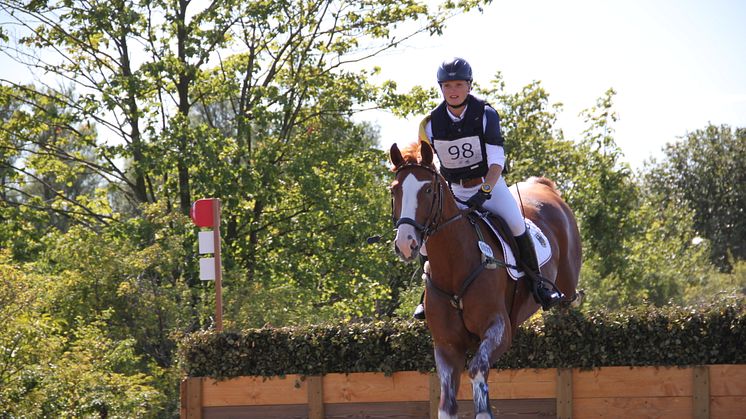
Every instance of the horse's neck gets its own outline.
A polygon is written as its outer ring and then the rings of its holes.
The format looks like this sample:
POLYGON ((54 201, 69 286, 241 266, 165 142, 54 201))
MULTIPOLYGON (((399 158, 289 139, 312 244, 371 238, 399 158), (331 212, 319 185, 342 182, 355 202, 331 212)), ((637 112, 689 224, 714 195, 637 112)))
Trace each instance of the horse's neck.
MULTIPOLYGON (((478 248, 473 227, 465 214, 459 218, 442 227, 437 233, 429 238, 426 245, 431 268, 435 277, 439 277, 438 272, 444 273, 454 281, 463 280, 459 276, 467 275, 479 261, 478 248)), ((442 223, 457 217, 460 211, 449 190, 450 200, 447 195, 443 203, 443 210, 441 216, 442 223)))

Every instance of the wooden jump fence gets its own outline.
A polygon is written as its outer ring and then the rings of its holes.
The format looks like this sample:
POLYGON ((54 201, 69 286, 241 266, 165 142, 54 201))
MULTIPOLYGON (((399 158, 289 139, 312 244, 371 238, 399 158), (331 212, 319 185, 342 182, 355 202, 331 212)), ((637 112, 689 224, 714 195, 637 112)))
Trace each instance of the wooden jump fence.
MULTIPOLYGON (((672 367, 607 367, 591 370, 567 369, 533 369, 492 371, 489 377, 489 388, 492 406, 497 418, 630 418, 715 419, 746 418, 746 365, 708 365, 682 368, 672 367)), ((379 373, 328 374, 323 376, 241 377, 221 381, 200 377, 184 379, 181 384, 181 418, 307 418, 311 419, 332 418, 437 418, 439 383, 436 375, 416 372, 397 372, 389 376, 379 373)), ((465 374, 458 394, 460 418, 473 417, 470 382, 465 374)))

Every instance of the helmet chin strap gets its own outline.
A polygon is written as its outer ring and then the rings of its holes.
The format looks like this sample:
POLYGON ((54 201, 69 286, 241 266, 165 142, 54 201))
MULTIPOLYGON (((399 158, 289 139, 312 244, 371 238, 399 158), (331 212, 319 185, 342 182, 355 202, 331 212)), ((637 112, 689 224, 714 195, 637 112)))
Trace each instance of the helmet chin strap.
POLYGON ((463 107, 467 104, 468 99, 467 97, 461 104, 457 105, 451 105, 449 104, 448 106, 454 109, 459 109, 463 107))

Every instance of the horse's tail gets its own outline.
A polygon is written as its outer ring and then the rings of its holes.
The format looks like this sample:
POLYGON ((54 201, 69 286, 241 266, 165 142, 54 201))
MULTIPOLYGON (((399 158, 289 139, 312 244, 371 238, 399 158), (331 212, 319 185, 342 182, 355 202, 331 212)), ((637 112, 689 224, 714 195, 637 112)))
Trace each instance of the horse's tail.
POLYGON ((554 192, 559 196, 561 196, 561 194, 559 190, 558 190, 555 182, 545 177, 538 177, 534 176, 529 178, 524 182, 529 183, 539 183, 547 186, 554 192))

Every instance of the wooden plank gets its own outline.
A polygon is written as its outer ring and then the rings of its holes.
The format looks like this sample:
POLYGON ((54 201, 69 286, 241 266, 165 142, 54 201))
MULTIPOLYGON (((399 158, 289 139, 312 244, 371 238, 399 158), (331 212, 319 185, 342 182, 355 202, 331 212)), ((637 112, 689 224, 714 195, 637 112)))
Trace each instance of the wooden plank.
POLYGON ((202 407, 203 399, 202 390, 203 378, 187 378, 184 388, 185 388, 185 394, 182 400, 186 400, 186 404, 184 410, 185 414, 184 418, 189 419, 202 419, 202 407))
MULTIPOLYGON (((578 413, 592 418, 582 409, 589 408, 601 417, 634 417, 626 411, 650 409, 650 414, 642 417, 656 417, 657 412, 663 417, 709 417, 716 418, 743 417, 746 410, 746 365, 714 365, 705 367, 682 368, 628 367, 607 367, 590 371, 572 370, 567 388, 568 378, 556 369, 491 371, 488 381, 492 401, 516 399, 551 399, 557 401, 554 409, 561 418, 570 413, 576 418, 578 413), (564 403, 568 392, 574 395, 569 408, 564 403)), ((381 373, 333 374, 305 379, 301 376, 291 375, 284 378, 241 377, 223 381, 196 377, 185 379, 180 385, 181 404, 179 413, 182 418, 202 418, 206 408, 224 406, 244 406, 299 405, 306 406, 308 418, 324 417, 327 404, 409 402, 423 402, 426 407, 422 414, 437 418, 440 388, 437 375, 409 371, 386 376, 381 373)), ((465 372, 457 398, 471 404, 471 385, 465 372)))
POLYGON ((415 402, 375 403, 346 403, 330 404, 326 405, 326 419, 413 419, 429 419, 428 409, 429 401, 418 401, 415 402))
POLYGON ((306 405, 308 401, 307 383, 300 375, 289 375, 284 378, 274 377, 270 378, 256 377, 239 377, 227 380, 219 381, 206 378, 202 388, 204 407, 232 406, 300 404, 306 405))
POLYGON ((710 386, 710 392, 711 396, 746 396, 746 365, 709 365, 710 386))
MULTIPOLYGON (((549 399, 533 399, 491 400, 490 404, 495 419, 545 419, 551 417, 556 417, 556 402, 554 398, 549 399)), ((458 418, 474 418, 474 407, 472 401, 458 401, 459 409, 458 418)))
POLYGON ((606 367, 590 371, 573 370, 573 385, 574 399, 583 398, 645 397, 692 397, 693 370, 689 368, 621 367, 606 367))
POLYGON ((556 405, 556 416, 560 419, 572 419, 573 397, 573 382, 572 378, 573 374, 572 369, 557 369, 557 387, 556 394, 557 392, 556 405))
POLYGON ((574 399, 573 406, 573 419, 599 418, 608 419, 627 419, 631 418, 640 419, 657 419, 661 418, 682 419, 692 418, 692 398, 688 397, 663 397, 603 398, 588 398, 574 399))
POLYGON ((717 397, 711 397, 710 413, 712 418, 716 419, 725 418, 742 418, 746 417, 746 396, 719 396, 717 397))
POLYGON ((708 366, 698 366, 693 368, 693 410, 692 414, 694 419, 710 419, 710 394, 709 371, 708 366))
POLYGON ((440 381, 437 373, 431 373, 429 376, 429 397, 430 401, 429 406, 429 417, 432 419, 438 419, 438 411, 440 399, 440 381))
POLYGON ((306 378, 308 390, 308 419, 324 419, 325 415, 324 413, 323 394, 323 382, 322 376, 310 376, 306 378))
MULTIPOLYGON (((492 369, 487 380, 489 388, 490 399, 529 399, 556 398, 556 369, 532 369, 498 370, 492 369)), ((467 372, 463 372, 461 379, 461 385, 457 394, 457 400, 471 400, 473 396, 471 382, 467 372)))
POLYGON ((209 407, 204 409, 204 419, 269 419, 273 418, 282 419, 304 419, 308 418, 308 407, 305 405, 277 405, 275 406, 243 406, 221 407, 209 407))
POLYGON ((363 403, 409 401, 429 401, 430 392, 428 374, 411 371, 406 372, 397 372, 389 376, 382 373, 329 374, 323 377, 324 399, 324 404, 337 403, 363 403))

